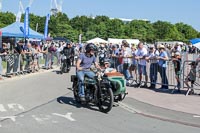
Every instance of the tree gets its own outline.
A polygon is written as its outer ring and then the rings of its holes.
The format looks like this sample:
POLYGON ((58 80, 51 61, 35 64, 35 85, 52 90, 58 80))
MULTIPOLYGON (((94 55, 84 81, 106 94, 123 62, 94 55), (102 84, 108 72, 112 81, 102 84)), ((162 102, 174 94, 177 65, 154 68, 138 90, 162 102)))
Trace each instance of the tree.
POLYGON ((125 35, 128 36, 130 37, 128 38, 136 38, 143 41, 148 42, 153 42, 155 39, 155 31, 152 25, 149 21, 138 20, 135 20, 131 21, 125 29, 125 35))
POLYGON ((85 35, 86 39, 89 40, 94 38, 98 36, 97 35, 95 31, 87 31, 85 35))
POLYGON ((91 18, 86 17, 88 16, 80 16, 82 17, 77 16, 76 17, 71 19, 70 21, 70 25, 75 29, 78 31, 86 33, 84 32, 87 32, 89 26, 93 24, 93 19, 91 18))
POLYGON ((175 25, 177 29, 179 32, 180 33, 181 33, 184 38, 184 40, 189 40, 193 38, 197 38, 199 33, 198 34, 198 30, 197 32, 193 27, 183 23, 176 23, 175 25))
POLYGON ((123 26, 124 24, 121 20, 117 19, 112 19, 114 20, 111 20, 106 23, 107 31, 107 39, 108 37, 113 38, 118 38, 124 34, 123 26))
POLYGON ((16 18, 14 14, 9 12, 5 12, 5 13, 0 12, 0 26, 1 28, 13 23, 14 21, 15 23, 15 18, 16 18))
POLYGON ((155 33, 155 35, 158 41, 159 40, 169 41, 174 40, 179 40, 183 39, 182 35, 180 34, 174 25, 168 22, 162 21, 158 21, 154 23, 153 22, 153 26, 155 30, 156 35, 155 33))

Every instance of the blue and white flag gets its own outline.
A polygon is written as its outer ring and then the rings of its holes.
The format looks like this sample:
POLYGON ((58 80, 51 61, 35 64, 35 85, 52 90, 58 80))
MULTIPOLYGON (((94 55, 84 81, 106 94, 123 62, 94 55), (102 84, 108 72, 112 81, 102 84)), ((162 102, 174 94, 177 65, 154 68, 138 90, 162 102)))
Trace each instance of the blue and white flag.
POLYGON ((29 36, 29 7, 27 7, 25 12, 24 21, 24 36, 25 38, 29 36))
POLYGON ((49 13, 46 17, 45 27, 44 32, 44 39, 46 39, 48 35, 48 23, 50 19, 50 15, 49 13))
POLYGON ((190 40, 190 41, 192 44, 194 46, 199 49, 200 49, 200 38, 198 38, 194 39, 190 40))

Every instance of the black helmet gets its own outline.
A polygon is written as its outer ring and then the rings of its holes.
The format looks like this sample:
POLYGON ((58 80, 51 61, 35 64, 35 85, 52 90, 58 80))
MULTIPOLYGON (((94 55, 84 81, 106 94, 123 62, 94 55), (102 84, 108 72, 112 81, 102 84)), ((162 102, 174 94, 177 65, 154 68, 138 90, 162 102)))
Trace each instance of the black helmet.
POLYGON ((90 51, 95 49, 95 47, 93 43, 88 43, 90 44, 87 44, 85 48, 86 52, 90 52, 90 51))

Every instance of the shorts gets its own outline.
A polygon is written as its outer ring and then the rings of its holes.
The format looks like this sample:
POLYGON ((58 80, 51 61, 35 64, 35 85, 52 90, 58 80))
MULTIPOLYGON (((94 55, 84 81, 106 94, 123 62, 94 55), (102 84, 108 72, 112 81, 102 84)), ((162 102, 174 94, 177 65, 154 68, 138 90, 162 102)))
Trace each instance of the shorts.
POLYGON ((191 82, 193 85, 195 81, 190 79, 191 78, 186 79, 191 82))
POLYGON ((133 68, 136 68, 136 64, 131 64, 132 69, 133 68))
POLYGON ((181 72, 182 71, 175 71, 175 75, 180 78, 181 72))
POLYGON ((147 66, 143 65, 138 64, 138 73, 140 74, 147 75, 146 67, 147 66))

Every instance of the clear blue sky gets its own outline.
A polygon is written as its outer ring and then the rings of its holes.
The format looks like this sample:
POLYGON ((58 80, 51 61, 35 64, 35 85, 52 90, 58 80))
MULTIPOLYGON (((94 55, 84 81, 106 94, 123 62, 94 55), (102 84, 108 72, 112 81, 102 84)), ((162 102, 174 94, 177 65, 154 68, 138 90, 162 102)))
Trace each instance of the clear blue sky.
MULTIPOLYGON (((153 22, 158 20, 171 22, 173 24, 178 22, 182 22, 190 25, 199 31, 200 31, 200 15, 199 11, 200 5, 200 0, 63 0, 63 12, 67 14, 70 19, 78 15, 85 15, 90 16, 103 15, 114 18, 118 18, 139 19, 147 19, 153 22)), ((50 11, 51 0, 34 0, 31 7, 31 12, 37 15, 44 16, 50 11)), ((2 11, 9 11, 14 13, 18 13, 18 6, 19 0, 2 0, 2 11)), ((24 7, 28 6, 29 0, 22 0, 24 7)), ((58 2, 61 0, 57 0, 58 2)))

